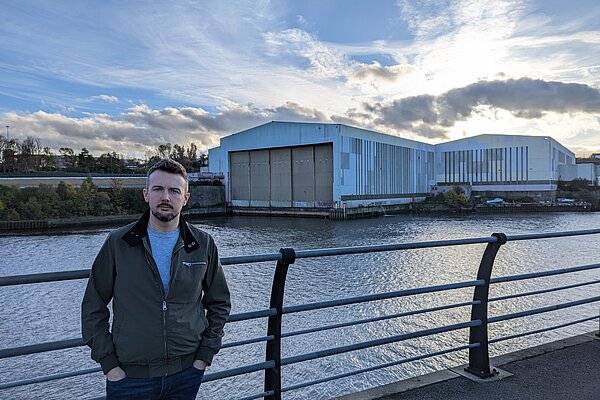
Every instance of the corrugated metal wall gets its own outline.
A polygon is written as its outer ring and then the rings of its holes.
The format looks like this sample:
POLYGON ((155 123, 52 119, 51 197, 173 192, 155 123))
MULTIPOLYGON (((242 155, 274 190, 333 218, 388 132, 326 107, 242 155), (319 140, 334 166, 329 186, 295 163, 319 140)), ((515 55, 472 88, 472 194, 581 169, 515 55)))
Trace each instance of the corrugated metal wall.
POLYGON ((529 181, 529 145, 521 146, 498 148, 489 148, 449 151, 441 152, 442 160, 444 183, 488 183, 492 182, 513 183, 520 183, 529 181))
POLYGON ((349 137, 342 137, 342 150, 340 163, 341 167, 341 180, 346 192, 351 192, 345 198, 356 196, 363 196, 384 197, 388 195, 420 194, 429 193, 431 185, 434 181, 434 152, 384 143, 349 137))
POLYGON ((234 152, 230 152, 230 175, 232 202, 235 206, 273 207, 331 207, 333 199, 333 147, 331 143, 324 144, 234 152))

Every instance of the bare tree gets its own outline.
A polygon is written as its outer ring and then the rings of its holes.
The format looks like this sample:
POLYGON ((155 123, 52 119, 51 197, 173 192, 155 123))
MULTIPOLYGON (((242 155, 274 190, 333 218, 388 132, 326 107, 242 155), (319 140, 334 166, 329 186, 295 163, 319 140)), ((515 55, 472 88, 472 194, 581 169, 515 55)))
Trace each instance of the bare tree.
POLYGON ((22 157, 25 164, 25 173, 29 173, 33 166, 31 164, 32 160, 38 155, 41 149, 41 143, 39 138, 31 136, 27 136, 20 144, 19 148, 20 152, 20 156, 22 157))

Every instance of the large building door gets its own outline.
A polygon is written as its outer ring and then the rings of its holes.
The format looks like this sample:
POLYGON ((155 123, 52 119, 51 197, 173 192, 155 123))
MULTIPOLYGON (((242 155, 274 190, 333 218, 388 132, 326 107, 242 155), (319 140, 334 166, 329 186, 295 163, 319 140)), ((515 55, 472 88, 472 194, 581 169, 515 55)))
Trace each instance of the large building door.
POLYGON ((250 206, 257 207, 270 207, 270 171, 269 150, 256 150, 250 152, 250 206))
POLYGON ((232 204, 235 206, 250 206, 250 174, 249 151, 241 151, 239 152, 234 152, 230 153, 230 183, 232 204))
POLYGON ((271 207, 292 207, 292 192, 291 169, 291 148, 287 147, 287 148, 270 149, 271 169, 270 167, 271 185, 271 207))
POLYGON ((230 152, 230 170, 231 198, 233 206, 274 207, 331 207, 333 199, 333 147, 331 143, 324 144, 234 152, 230 152))
POLYGON ((328 144, 318 145, 314 145, 315 173, 315 207, 333 207, 333 155, 332 144, 328 144))
POLYGON ((292 147, 292 185, 293 207, 314 207, 315 192, 314 171, 314 146, 292 147))

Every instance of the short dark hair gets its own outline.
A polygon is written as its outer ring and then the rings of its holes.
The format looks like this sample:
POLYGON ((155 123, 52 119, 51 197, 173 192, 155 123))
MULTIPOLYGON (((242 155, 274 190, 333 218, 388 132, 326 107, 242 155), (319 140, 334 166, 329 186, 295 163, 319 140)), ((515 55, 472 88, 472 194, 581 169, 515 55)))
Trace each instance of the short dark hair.
POLYGON ((159 170, 174 174, 177 174, 183 177, 187 183, 188 179, 188 175, 185 167, 178 162, 172 159, 168 158, 163 158, 157 162, 148 170, 146 178, 146 186, 148 186, 149 178, 154 171, 159 170))

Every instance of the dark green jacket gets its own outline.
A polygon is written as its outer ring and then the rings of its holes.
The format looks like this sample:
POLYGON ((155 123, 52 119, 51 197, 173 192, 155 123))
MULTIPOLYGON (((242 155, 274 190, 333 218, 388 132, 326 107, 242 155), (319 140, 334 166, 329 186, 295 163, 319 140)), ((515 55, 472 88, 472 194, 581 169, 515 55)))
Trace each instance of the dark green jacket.
POLYGON ((168 375, 190 367, 196 358, 210 363, 220 348, 224 325, 230 312, 230 295, 214 241, 210 235, 187 223, 180 217, 180 236, 174 249, 171 261, 171 278, 166 299, 158 270, 153 258, 147 234, 149 211, 136 222, 118 229, 110 233, 94 261, 82 305, 82 329, 83 341, 92 348, 91 358, 100 363, 104 373, 117 366, 121 366, 130 378, 144 378, 168 375), (112 298, 113 328, 109 330, 109 310, 107 306, 112 298))

